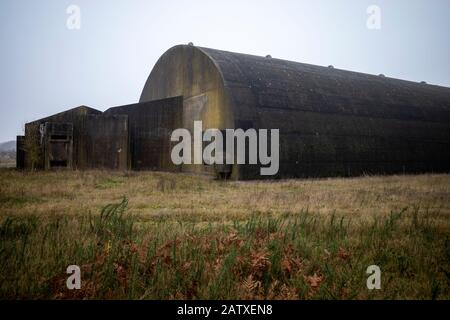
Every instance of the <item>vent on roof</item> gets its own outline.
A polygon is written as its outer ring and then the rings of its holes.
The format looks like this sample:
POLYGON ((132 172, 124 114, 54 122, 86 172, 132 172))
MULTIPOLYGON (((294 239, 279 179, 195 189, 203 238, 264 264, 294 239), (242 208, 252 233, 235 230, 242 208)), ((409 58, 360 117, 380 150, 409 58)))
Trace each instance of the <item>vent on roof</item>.
POLYGON ((383 74, 379 74, 379 77, 385 77, 385 75, 383 74))
POLYGON ((264 57, 268 58, 272 58, 272 56, 271 55, 267 55, 264 57))
POLYGON ((193 42, 189 42, 188 45, 189 46, 194 46, 193 42))
POLYGON ((333 65, 329 65, 328 68, 333 69, 334 69, 334 66, 333 65))
POLYGON ((426 81, 422 81, 419 83, 423 84, 427 84, 427 82, 426 81))

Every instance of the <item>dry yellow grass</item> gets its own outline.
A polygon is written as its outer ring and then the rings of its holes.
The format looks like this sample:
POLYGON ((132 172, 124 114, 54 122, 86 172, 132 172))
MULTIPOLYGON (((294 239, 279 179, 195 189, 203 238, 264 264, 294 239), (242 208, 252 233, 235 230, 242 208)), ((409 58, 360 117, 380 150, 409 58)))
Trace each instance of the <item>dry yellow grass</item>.
POLYGON ((131 213, 142 217, 191 218, 197 221, 223 221, 246 218, 256 214, 276 214, 307 209, 317 214, 328 215, 333 212, 357 219, 375 218, 406 207, 438 210, 440 219, 448 219, 450 214, 450 174, 432 175, 370 176, 363 177, 272 181, 226 182, 213 180, 209 177, 155 172, 131 172, 119 173, 100 171, 81 172, 77 171, 43 172, 32 173, 3 170, 0 174, 0 209, 2 214, 25 215, 29 214, 46 215, 83 215, 100 208, 125 196, 129 199, 131 213))
POLYGON ((18 172, 14 170, 0 170, 0 298, 14 299, 22 298, 219 299, 448 299, 450 294, 450 175, 371 176, 348 178, 234 182, 214 180, 208 177, 157 172, 108 172, 100 171, 18 172), (81 291, 69 291, 65 286, 65 268, 72 264, 78 264, 82 270, 84 285, 81 291), (368 290, 366 286, 366 268, 373 264, 380 266, 382 273, 382 290, 368 290))

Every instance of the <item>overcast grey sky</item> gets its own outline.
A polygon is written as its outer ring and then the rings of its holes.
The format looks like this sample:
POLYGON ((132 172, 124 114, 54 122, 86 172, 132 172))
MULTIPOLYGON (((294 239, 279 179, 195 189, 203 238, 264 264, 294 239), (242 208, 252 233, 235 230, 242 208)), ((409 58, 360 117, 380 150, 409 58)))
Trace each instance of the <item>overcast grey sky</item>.
POLYGON ((148 75, 160 55, 174 45, 192 42, 196 45, 231 51, 261 55, 270 54, 274 57, 320 65, 332 65, 339 68, 417 81, 425 80, 429 83, 450 86, 450 0, 383 0, 245 1, 208 1, 132 0, 123 1, 105 0, 29 0, 0 0, 0 142, 13 139, 22 132, 24 123, 48 115, 83 104, 102 110, 112 106, 137 102, 148 75), (72 4, 79 6, 81 13, 81 30, 67 29, 67 7, 72 4), (381 30, 367 29, 367 7, 377 5, 381 10, 381 30))

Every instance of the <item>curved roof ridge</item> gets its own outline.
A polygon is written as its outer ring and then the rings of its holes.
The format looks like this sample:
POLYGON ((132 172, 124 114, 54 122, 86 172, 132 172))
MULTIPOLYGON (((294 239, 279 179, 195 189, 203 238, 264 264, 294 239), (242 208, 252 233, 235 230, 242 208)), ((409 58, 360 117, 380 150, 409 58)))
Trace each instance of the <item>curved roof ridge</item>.
MULTIPOLYGON (((268 58, 265 56, 261 56, 253 54, 241 53, 205 47, 195 47, 202 51, 206 54, 213 60, 215 65, 221 69, 221 65, 217 62, 217 58, 213 55, 217 54, 225 56, 232 56, 252 59, 257 60, 261 62, 266 62, 270 61, 276 63, 273 65, 293 65, 305 67, 311 69, 302 71, 310 71, 320 73, 322 72, 338 74, 341 73, 360 76, 365 76, 369 77, 373 79, 380 78, 379 74, 374 74, 351 70, 344 69, 333 67, 317 65, 310 63, 301 62, 297 61, 284 59, 273 57, 268 58)), ((402 81, 413 84, 422 85, 424 84, 419 81, 415 81, 406 79, 402 79, 385 76, 383 80, 387 81, 391 80, 398 81, 402 81)), ((450 88, 448 87, 432 84, 426 84, 429 86, 433 86, 441 88, 445 88, 450 90, 450 88)))

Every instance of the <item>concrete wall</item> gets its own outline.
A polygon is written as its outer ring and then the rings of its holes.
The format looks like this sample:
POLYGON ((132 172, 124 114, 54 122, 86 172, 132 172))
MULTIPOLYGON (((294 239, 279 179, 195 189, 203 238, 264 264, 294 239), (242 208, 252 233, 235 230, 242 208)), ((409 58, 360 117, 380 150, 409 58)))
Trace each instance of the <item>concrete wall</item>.
POLYGON ((25 169, 25 136, 17 136, 16 141, 16 168, 19 169, 25 169))
POLYGON ((25 124, 24 151, 24 167, 28 169, 50 169, 50 163, 52 159, 67 157, 68 166, 65 168, 82 169, 117 169, 124 170, 128 169, 129 150, 128 117, 116 115, 105 116, 100 111, 84 106, 76 108, 25 124), (43 129, 45 124, 52 124, 56 126, 68 125, 72 127, 72 137, 69 144, 52 140, 50 136, 47 138, 43 129))
POLYGON ((90 115, 86 116, 84 120, 82 134, 85 145, 85 149, 87 168, 94 169, 103 169, 126 170, 129 168, 129 144, 128 117, 125 115, 90 115))
POLYGON ((172 131, 182 126, 182 97, 175 97, 166 99, 115 107, 109 109, 105 111, 105 115, 127 115, 129 120, 130 146, 130 167, 135 170, 155 170, 178 171, 182 169, 174 165, 170 159, 171 147, 170 136, 172 131))
MULTIPOLYGON (((184 98, 183 115, 185 126, 196 120, 203 120, 206 128, 231 128, 280 129, 280 169, 277 177, 349 176, 369 173, 450 172, 450 88, 436 86, 288 61, 190 46, 177 46, 168 50, 159 60, 152 71, 142 92, 141 101, 146 101, 180 95, 184 98)), ((261 178, 258 166, 234 165, 232 177, 239 179, 261 178)), ((203 170, 201 164, 198 170, 203 170)))
MULTIPOLYGON (((203 49, 219 65, 233 101, 233 108, 236 120, 248 120, 254 123, 255 128, 280 128, 280 166, 279 177, 351 176, 366 173, 441 172, 450 170, 450 89, 442 87, 359 73, 275 59, 232 53, 209 49, 203 49)), ((242 177, 254 178, 254 172, 244 170, 242 177)))
POLYGON ((56 168, 63 169, 72 169, 73 165, 73 123, 45 122, 41 129, 42 138, 41 139, 41 143, 43 152, 44 164, 44 169, 47 170, 56 168))
POLYGON ((44 163, 45 159, 43 151, 40 131, 40 126, 46 122, 63 123, 69 123, 73 125, 73 160, 72 165, 74 169, 84 169, 89 168, 88 163, 88 156, 85 148, 86 142, 82 139, 84 138, 83 131, 84 124, 83 123, 87 115, 95 114, 99 115, 103 112, 84 106, 80 106, 60 113, 25 124, 25 142, 27 151, 25 158, 26 168, 31 168, 34 161, 32 161, 33 156, 29 155, 30 151, 33 153, 39 152, 37 164, 36 162, 37 169, 44 169, 44 163))
MULTIPOLYGON (((223 129, 234 127, 234 118, 230 111, 228 97, 224 89, 223 78, 214 61, 201 51, 192 46, 177 46, 169 50, 161 56, 151 73, 142 92, 140 100, 141 103, 178 96, 182 97, 183 101, 182 116, 182 127, 188 129, 193 135, 193 122, 198 119, 203 121, 204 130, 211 128, 223 129)), ((205 165, 183 165, 182 170, 188 172, 215 174, 213 167, 205 165)))
MULTIPOLYGON (((73 124, 73 169, 95 168, 184 171, 220 175, 231 169, 223 166, 192 165, 174 166, 170 159, 170 133, 177 128, 186 128, 192 132, 194 120, 203 120, 203 131, 209 128, 226 129, 231 128, 280 129, 280 167, 278 175, 267 178, 335 176, 349 176, 367 173, 382 174, 389 173, 450 172, 450 88, 442 87, 270 58, 235 53, 191 46, 176 46, 164 53, 151 72, 140 97, 140 103, 112 108, 104 113, 84 106, 27 124, 23 143, 25 152, 23 159, 18 157, 18 164, 23 163, 25 167, 45 168, 45 150, 39 147, 31 156, 32 147, 41 146, 39 126, 47 122, 73 124)), ((259 165, 232 165, 231 179, 260 179, 259 165)))

